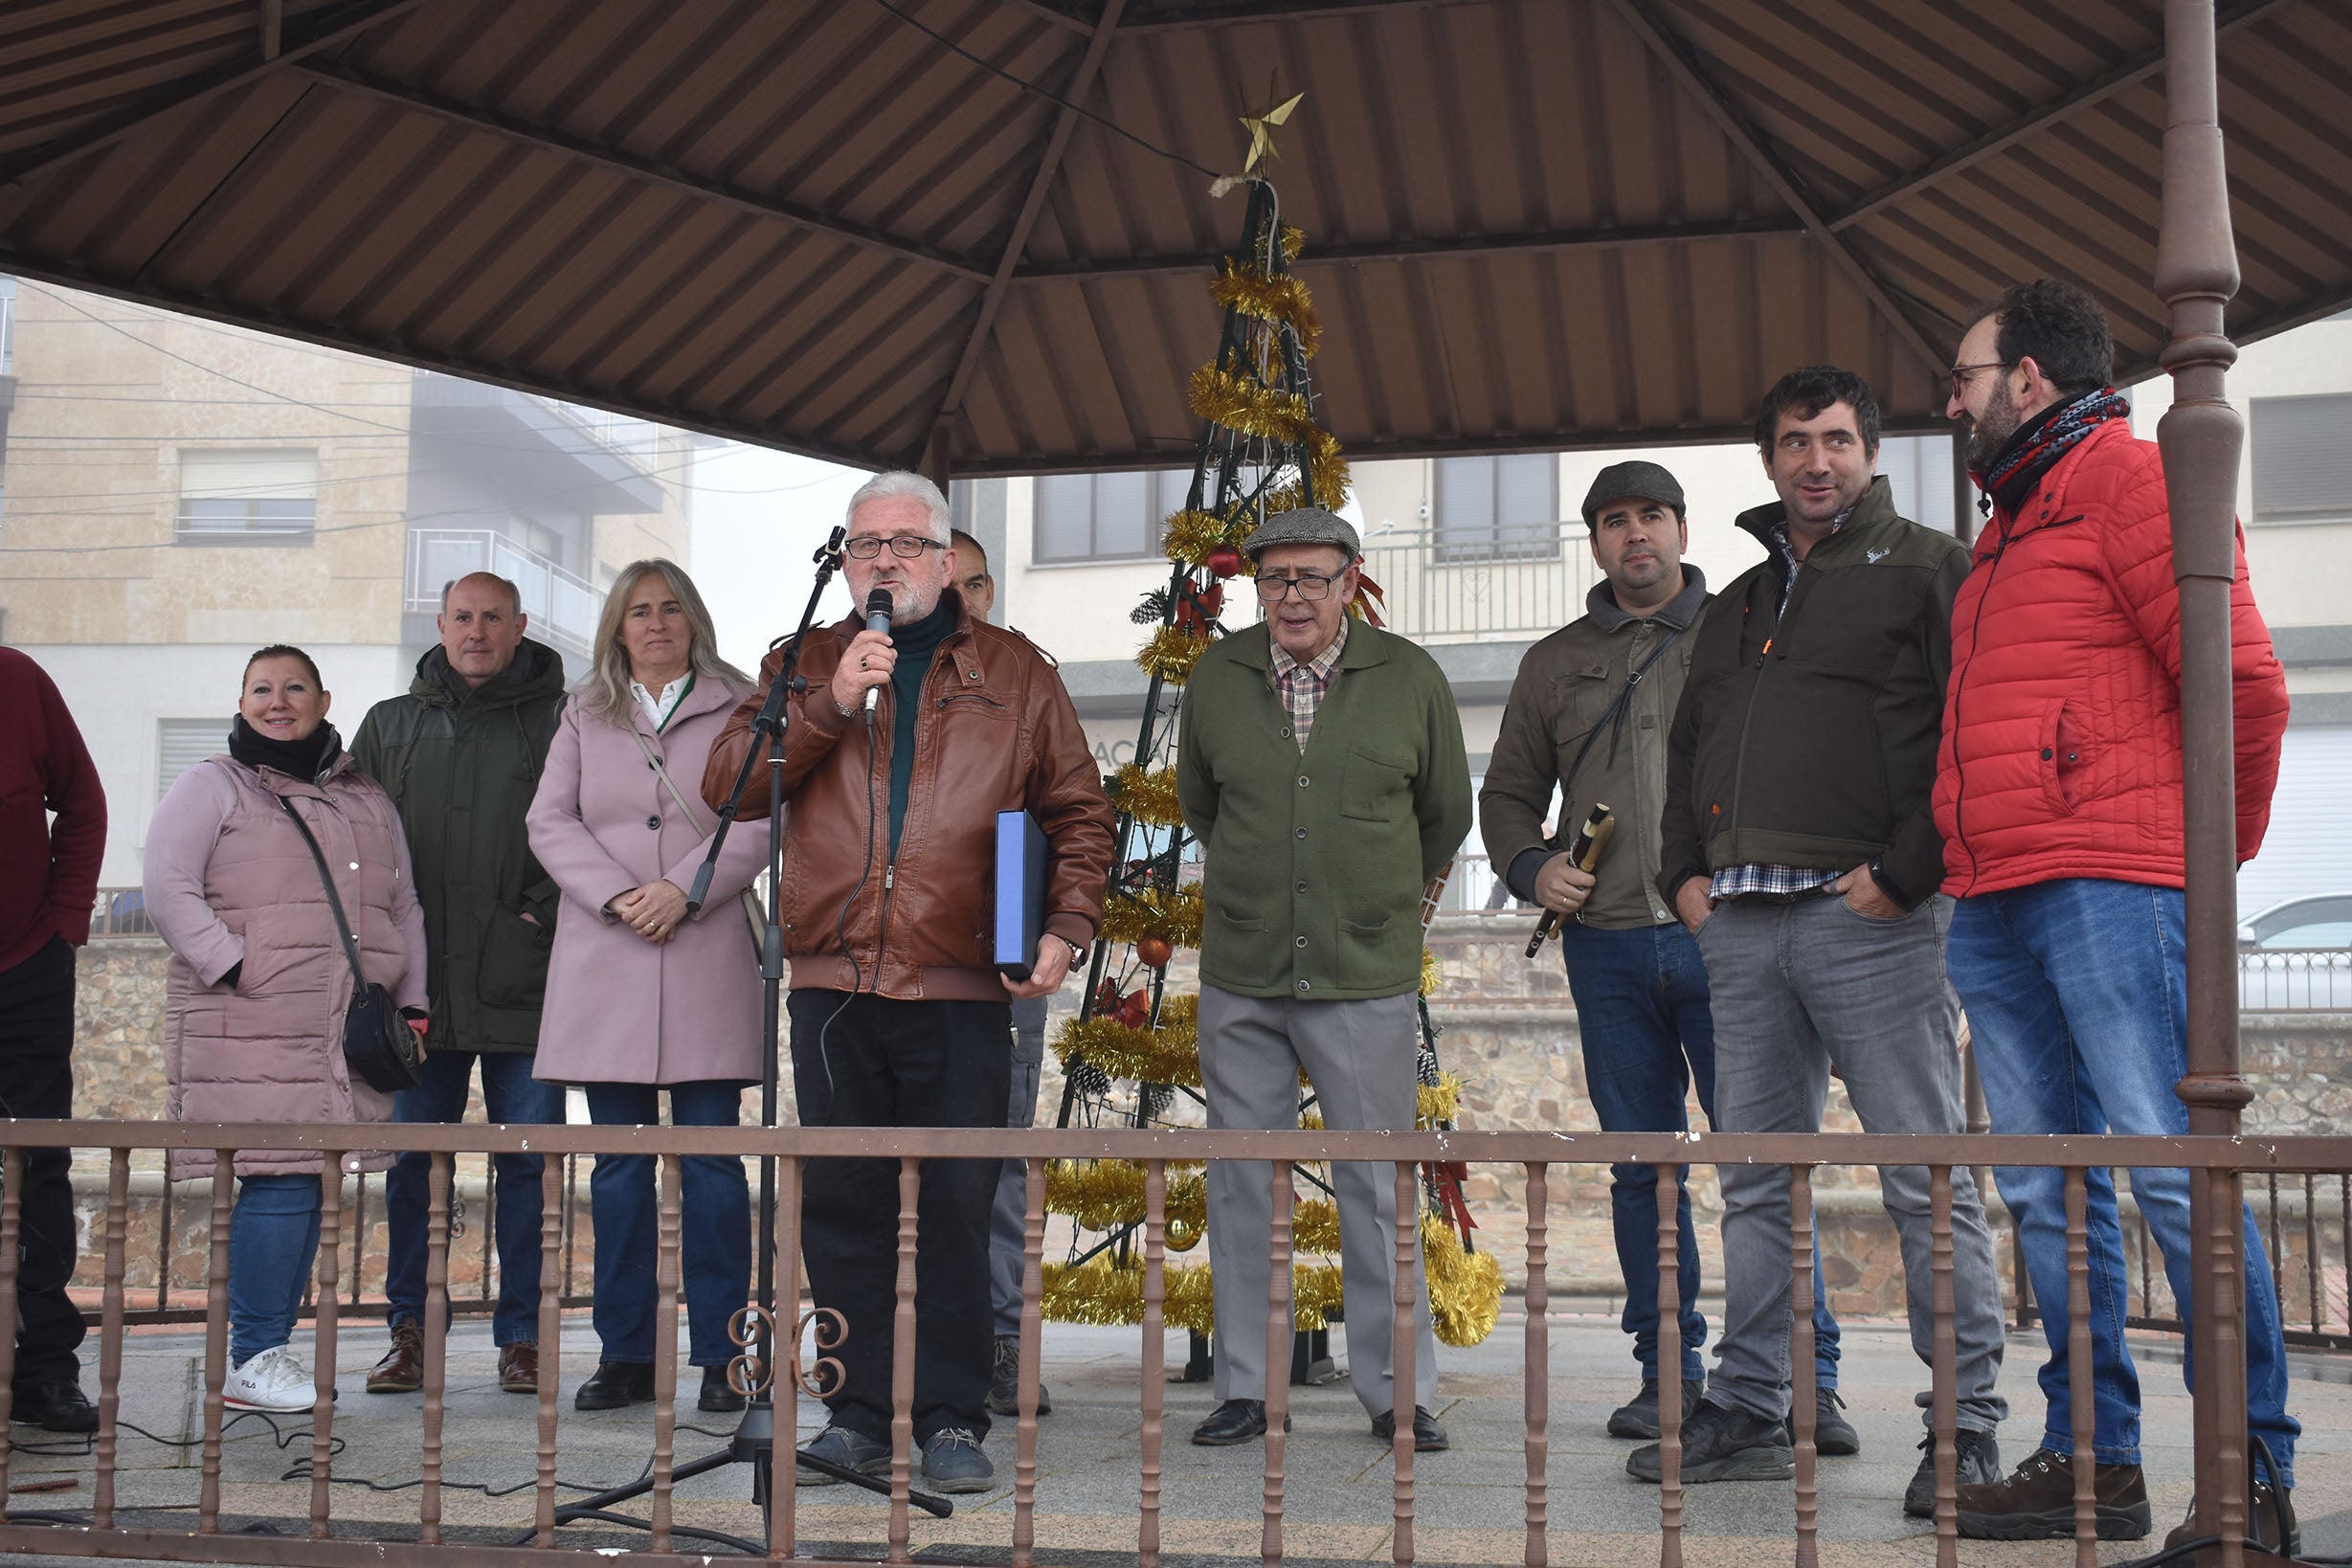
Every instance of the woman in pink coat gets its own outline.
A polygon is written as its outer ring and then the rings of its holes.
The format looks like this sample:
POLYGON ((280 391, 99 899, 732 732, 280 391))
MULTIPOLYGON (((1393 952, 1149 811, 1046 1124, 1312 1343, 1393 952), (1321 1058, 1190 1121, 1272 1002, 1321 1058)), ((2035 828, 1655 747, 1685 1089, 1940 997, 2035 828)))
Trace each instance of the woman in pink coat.
MULTIPOLYGON (((351 1076, 342 1050, 344 1020, 356 985, 315 858, 287 810, 299 815, 331 869, 370 982, 384 985, 420 1031, 427 998, 425 935, 400 820, 382 786, 354 769, 326 715, 331 699, 313 661, 298 648, 264 647, 249 661, 226 755, 210 757, 180 774, 156 809, 145 855, 145 907, 169 949, 165 1042, 168 1116, 197 1122, 382 1123, 392 1118, 392 1097, 351 1076)), ((228 1284, 232 1362, 223 1396, 232 1408, 307 1412, 314 1404, 314 1378, 288 1345, 319 1242, 322 1157, 293 1151, 239 1151, 228 1284)), ((209 1152, 174 1151, 171 1177, 222 1176, 209 1152)), ((346 1155, 345 1169, 386 1170, 389 1153, 346 1155)))
MULTIPOLYGON (((759 974, 741 894, 764 863, 764 834, 731 834, 702 909, 687 916, 684 897, 715 824, 696 793, 711 744, 751 683, 718 658, 710 616, 687 574, 671 561, 636 561, 617 576, 600 616, 590 673, 566 705, 527 821, 531 850, 563 892, 534 1069, 539 1079, 583 1086, 596 1125, 656 1125, 664 1087, 673 1126, 735 1126, 744 1085, 761 1078, 759 974)), ((590 1185, 595 1240, 594 1322, 602 1346, 598 1369, 575 1393, 577 1409, 612 1409, 653 1396, 657 1215, 653 1157, 598 1155, 590 1185)), ((729 1321, 750 1293, 749 1190, 740 1159, 692 1155, 683 1161, 683 1258, 692 1364, 702 1368, 701 1410, 739 1410, 744 1400, 728 1384, 729 1321)))

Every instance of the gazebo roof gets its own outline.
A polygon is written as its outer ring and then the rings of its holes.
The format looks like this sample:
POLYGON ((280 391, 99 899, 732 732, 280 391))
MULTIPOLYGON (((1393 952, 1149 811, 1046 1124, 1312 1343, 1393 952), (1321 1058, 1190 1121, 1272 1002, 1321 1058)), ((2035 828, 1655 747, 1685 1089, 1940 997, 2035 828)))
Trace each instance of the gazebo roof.
MULTIPOLYGON (((610 0, 484 7, 449 0, 49 0, 0 16, 0 268, 857 464, 916 463, 940 431, 956 474, 1180 465, 1195 435, 1183 386, 1217 334, 1202 280, 1240 225, 1241 197, 1212 198, 1207 172, 1237 168, 1243 117, 1303 89, 1271 169, 1328 332, 1315 370, 1326 421, 1355 457, 1719 439, 1743 433, 1761 387, 1792 364, 1835 359, 1870 377, 1895 428, 1942 428, 1941 375, 1970 305, 2007 281, 2055 271, 2088 285, 2112 312, 2126 376, 2151 371, 2166 333, 2154 273, 2164 109, 2160 10, 2137 0, 1752 4, 1719 0, 610 0)), ((2233 336, 2251 341, 2352 302, 2352 13, 2338 0, 2238 0, 2220 11, 2221 98, 2242 286, 2229 312, 2233 336)))

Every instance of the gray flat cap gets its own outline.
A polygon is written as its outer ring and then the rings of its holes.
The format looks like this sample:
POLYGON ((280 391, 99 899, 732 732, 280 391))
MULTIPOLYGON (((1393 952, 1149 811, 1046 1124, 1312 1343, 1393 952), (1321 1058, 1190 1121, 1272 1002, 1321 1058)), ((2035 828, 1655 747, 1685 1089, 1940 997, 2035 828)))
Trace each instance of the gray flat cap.
POLYGON ((1600 471, 1583 500, 1581 516, 1590 528, 1600 508, 1611 501, 1631 497, 1653 501, 1671 507, 1679 517, 1685 514, 1685 494, 1678 481, 1664 467, 1652 461, 1634 459, 1612 464, 1600 471))
POLYGON ((1291 509, 1270 517, 1244 540, 1241 548, 1254 562, 1268 547, 1284 545, 1332 546, 1341 549, 1352 562, 1361 557, 1360 541, 1355 529, 1340 516, 1324 508, 1309 506, 1291 509))

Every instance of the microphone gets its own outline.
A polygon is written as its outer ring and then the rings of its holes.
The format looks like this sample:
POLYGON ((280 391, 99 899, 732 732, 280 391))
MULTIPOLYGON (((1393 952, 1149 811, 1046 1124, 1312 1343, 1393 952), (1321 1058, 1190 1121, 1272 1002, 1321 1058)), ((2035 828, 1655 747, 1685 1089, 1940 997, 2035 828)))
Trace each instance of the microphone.
MULTIPOLYGON (((864 611, 866 630, 887 634, 894 609, 892 597, 886 590, 878 587, 869 594, 864 611)), ((864 700, 864 711, 869 722, 876 709, 881 687, 877 685, 867 689, 864 700)))

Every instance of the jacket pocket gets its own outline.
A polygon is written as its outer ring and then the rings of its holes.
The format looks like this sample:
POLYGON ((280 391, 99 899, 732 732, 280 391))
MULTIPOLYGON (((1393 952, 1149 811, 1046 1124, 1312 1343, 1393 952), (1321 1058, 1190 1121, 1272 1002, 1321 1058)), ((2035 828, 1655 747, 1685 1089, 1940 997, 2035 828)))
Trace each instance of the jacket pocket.
POLYGON ((2038 727, 2036 766, 2046 802, 2058 816, 2071 816, 2077 810, 2073 787, 2080 766, 2080 741, 2077 727, 2069 718, 2064 698, 2049 700, 2038 727))
POLYGON ((336 941, 331 914, 321 905, 269 905, 248 912, 242 932, 243 952, 235 991, 240 997, 255 997, 282 994, 292 986, 291 972, 305 958, 315 954, 323 943, 336 941), (291 916, 296 913, 317 925, 315 937, 297 930, 291 916))
POLYGON ((1350 750, 1345 763, 1340 800, 1340 814, 1348 818, 1383 823, 1402 819, 1401 802, 1413 776, 1409 760, 1357 748, 1350 750))
POLYGON ((484 930, 479 980, 480 999, 487 1006, 517 1009, 539 1009, 543 1003, 553 934, 545 928, 525 920, 519 913, 502 908, 493 911, 484 930))
POLYGON ((1342 989, 1355 991, 1371 990, 1392 982, 1400 972, 1410 967, 1403 946, 1401 925, 1394 916, 1367 922, 1341 917, 1337 922, 1334 982, 1342 989))
POLYGON ((1228 977, 1235 986, 1253 987, 1271 985, 1277 977, 1283 955, 1268 936, 1266 921, 1241 918, 1213 906, 1207 911, 1203 934, 1201 967, 1210 983, 1228 977))

